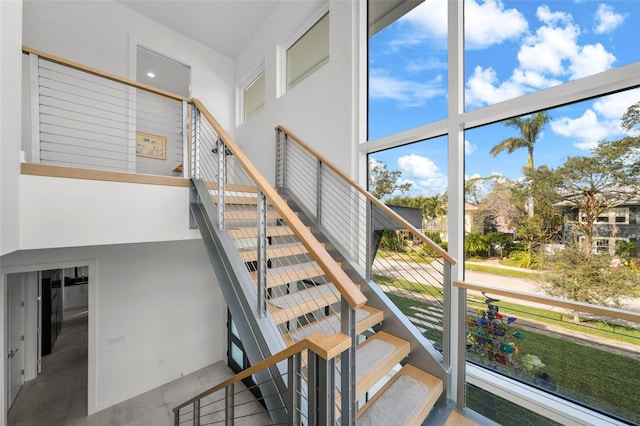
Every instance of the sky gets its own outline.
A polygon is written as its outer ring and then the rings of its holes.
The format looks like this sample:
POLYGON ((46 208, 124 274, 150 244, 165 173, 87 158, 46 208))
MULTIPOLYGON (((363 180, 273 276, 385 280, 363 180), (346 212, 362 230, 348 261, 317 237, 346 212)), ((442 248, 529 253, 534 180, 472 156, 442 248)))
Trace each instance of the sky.
MULTIPOLYGON (((593 1, 589 0, 465 0, 465 110, 469 111, 635 62, 640 61, 640 0, 593 1)), ((422 4, 371 38, 369 49, 369 136, 370 140, 446 118, 447 100, 446 0, 425 0, 422 4)), ((589 150, 603 140, 615 140, 625 136, 620 126, 620 118, 630 105, 640 100, 640 88, 617 94, 550 110, 550 121, 543 130, 535 146, 534 157, 535 166, 558 167, 570 156, 589 155, 589 150)), ((402 179, 413 183, 410 195, 429 195, 445 192, 447 184, 447 138, 442 137, 372 154, 373 160, 385 162, 390 170, 402 170, 402 179)), ((527 160, 527 149, 501 154, 494 158, 489 153, 492 147, 507 137, 519 137, 519 129, 498 123, 466 131, 465 136, 465 177, 505 176, 511 179, 520 179, 527 160)))

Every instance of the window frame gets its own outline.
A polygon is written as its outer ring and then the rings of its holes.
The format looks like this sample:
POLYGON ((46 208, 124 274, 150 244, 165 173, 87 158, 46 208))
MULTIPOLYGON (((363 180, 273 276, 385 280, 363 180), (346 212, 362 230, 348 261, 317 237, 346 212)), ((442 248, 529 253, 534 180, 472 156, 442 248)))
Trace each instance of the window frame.
POLYGON ((266 102, 266 70, 264 60, 259 67, 245 78, 240 85, 238 85, 236 90, 237 96, 237 105, 236 118, 237 126, 244 124, 250 118, 258 112, 263 109, 266 102), (265 86, 263 96, 262 104, 255 109, 248 117, 245 111, 246 105, 245 103, 246 99, 246 91, 261 77, 265 77, 265 86))
POLYGON ((289 90, 296 86, 325 65, 330 62, 331 53, 330 30, 330 14, 329 5, 327 2, 317 11, 313 15, 304 25, 300 27, 286 43, 277 46, 277 67, 278 71, 277 90, 277 97, 284 95, 289 90), (327 35, 328 39, 328 52, 327 57, 304 72, 290 85, 288 83, 287 73, 288 51, 317 25, 326 16, 329 20, 329 30, 327 35))

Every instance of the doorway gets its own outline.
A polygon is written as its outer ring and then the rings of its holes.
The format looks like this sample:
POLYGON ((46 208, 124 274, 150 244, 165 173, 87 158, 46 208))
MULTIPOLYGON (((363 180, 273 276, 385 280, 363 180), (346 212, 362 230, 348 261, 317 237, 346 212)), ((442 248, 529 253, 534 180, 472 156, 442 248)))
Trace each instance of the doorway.
POLYGON ((7 362, 6 366, 7 424, 41 424, 44 418, 59 419, 62 424, 73 419, 86 416, 88 412, 89 343, 88 316, 89 309, 88 266, 65 266, 59 268, 6 274, 6 334, 7 362), (34 404, 42 408, 33 411, 34 404))

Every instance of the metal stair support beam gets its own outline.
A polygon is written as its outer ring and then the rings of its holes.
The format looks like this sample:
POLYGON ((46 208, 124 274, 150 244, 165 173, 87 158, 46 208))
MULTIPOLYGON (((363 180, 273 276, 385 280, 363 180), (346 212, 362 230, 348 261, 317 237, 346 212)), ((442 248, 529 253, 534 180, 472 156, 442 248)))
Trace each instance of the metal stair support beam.
MULTIPOLYGON (((205 183, 200 180, 191 180, 191 200, 198 200, 190 203, 190 207, 202 235, 204 245, 231 315, 236 319, 236 325, 243 338, 243 344, 250 362, 255 364, 279 352, 286 344, 280 334, 276 333, 269 317, 262 318, 256 313, 257 299, 255 293, 255 283, 236 249, 233 241, 227 232, 217 230, 214 224, 217 213, 205 183)), ((279 377, 283 374, 273 365, 274 371, 266 370, 256 374, 257 381, 264 384, 260 388, 263 395, 272 395, 265 398, 266 407, 276 416, 273 423, 285 423, 287 419, 283 409, 284 403, 281 396, 286 390, 286 385, 279 377)))

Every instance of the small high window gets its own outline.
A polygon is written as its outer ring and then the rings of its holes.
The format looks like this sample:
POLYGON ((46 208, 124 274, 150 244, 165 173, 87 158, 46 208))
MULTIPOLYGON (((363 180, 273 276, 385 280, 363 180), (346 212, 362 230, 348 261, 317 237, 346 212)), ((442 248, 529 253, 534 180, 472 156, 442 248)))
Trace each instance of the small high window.
POLYGON ((244 112, 243 116, 245 121, 256 112, 264 105, 265 95, 265 76, 263 71, 259 76, 250 83, 244 90, 243 96, 244 102, 244 112))
POLYGON ((286 50, 286 87, 288 89, 298 83, 319 68, 329 60, 329 14, 327 13, 286 50))

